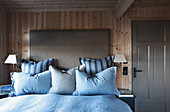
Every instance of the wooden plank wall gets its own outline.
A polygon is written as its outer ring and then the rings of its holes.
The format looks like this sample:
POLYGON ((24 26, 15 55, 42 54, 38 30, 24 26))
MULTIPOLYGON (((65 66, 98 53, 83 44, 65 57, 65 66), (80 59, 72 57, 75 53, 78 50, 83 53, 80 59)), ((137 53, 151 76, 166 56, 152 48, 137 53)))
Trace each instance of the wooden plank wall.
POLYGON ((10 78, 9 75, 9 71, 7 67, 9 66, 7 65, 5 65, 4 62, 8 54, 8 42, 7 38, 8 40, 6 33, 6 10, 2 8, 0 8, 0 84, 7 84, 5 83, 9 82, 10 78))
MULTIPOLYGON (((114 11, 112 10, 103 10, 97 11, 93 10, 95 11, 66 11, 40 12, 9 12, 7 16, 8 18, 9 33, 10 45, 10 53, 15 53, 19 54, 23 58, 29 58, 29 31, 32 30, 40 30, 61 29, 111 29, 111 44, 112 42, 111 52, 114 56, 117 52, 121 53, 125 53, 126 57, 130 57, 128 55, 128 53, 129 55, 131 50, 125 50, 123 49, 127 48, 131 49, 130 41, 126 34, 122 34, 124 35, 122 39, 116 39, 115 37, 120 36, 121 36, 120 31, 121 33, 119 20, 116 20, 114 16, 114 11), (124 42, 123 44, 117 43, 122 41, 123 38, 124 42)), ((118 75, 118 81, 116 82, 122 82, 124 79, 123 83, 118 83, 118 87, 123 87, 121 86, 126 85, 126 87, 124 86, 125 88, 129 88, 130 77, 130 76, 131 75, 122 77, 122 75, 118 75)), ((127 32, 128 28, 128 24, 124 24, 123 27, 124 27, 124 31, 127 32)))
MULTIPOLYGON (((162 20, 162 19, 166 20, 170 18, 170 10, 169 8, 149 7, 131 7, 131 8, 122 18, 118 19, 115 18, 113 10, 98 10, 100 11, 95 10, 81 11, 55 11, 25 12, 8 12, 7 15, 8 37, 10 41, 9 42, 9 52, 11 53, 15 53, 19 54, 22 58, 29 58, 29 31, 32 30, 39 30, 62 29, 111 29, 111 52, 114 56, 117 53, 124 53, 127 60, 128 60, 128 64, 122 66, 128 66, 128 74, 130 75, 124 76, 122 74, 122 67, 118 68, 117 79, 117 84, 118 88, 127 88, 131 89, 132 87, 132 74, 131 70, 132 62, 132 54, 131 25, 131 21, 134 20, 160 19, 162 20)), ((4 74, 6 74, 5 71, 4 74)))

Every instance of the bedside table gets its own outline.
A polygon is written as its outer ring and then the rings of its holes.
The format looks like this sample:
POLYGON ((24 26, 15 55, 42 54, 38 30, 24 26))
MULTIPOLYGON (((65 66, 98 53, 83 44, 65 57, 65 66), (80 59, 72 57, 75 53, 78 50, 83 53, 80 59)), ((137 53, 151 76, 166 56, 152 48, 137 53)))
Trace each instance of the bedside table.
POLYGON ((7 97, 8 97, 8 95, 11 91, 11 85, 1 85, 0 88, 0 99, 7 97))
POLYGON ((8 93, 0 93, 0 99, 8 97, 8 93))
POLYGON ((120 99, 129 105, 133 112, 135 112, 135 97, 130 90, 126 89, 119 89, 120 94, 118 98, 120 99))

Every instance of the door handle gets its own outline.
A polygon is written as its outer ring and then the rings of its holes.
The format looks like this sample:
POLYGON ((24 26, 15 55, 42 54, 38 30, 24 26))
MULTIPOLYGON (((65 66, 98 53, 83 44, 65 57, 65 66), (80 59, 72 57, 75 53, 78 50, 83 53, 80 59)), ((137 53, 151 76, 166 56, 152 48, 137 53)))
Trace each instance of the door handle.
POLYGON ((135 66, 133 71, 134 73, 134 78, 136 78, 136 73, 138 72, 142 72, 142 70, 137 70, 135 66))

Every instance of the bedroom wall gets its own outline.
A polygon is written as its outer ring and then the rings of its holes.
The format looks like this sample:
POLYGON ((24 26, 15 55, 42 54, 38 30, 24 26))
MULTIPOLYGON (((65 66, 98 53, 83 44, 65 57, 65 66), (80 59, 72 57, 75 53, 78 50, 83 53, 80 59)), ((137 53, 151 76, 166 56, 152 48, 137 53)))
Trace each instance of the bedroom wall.
POLYGON ((8 66, 4 64, 4 61, 8 53, 8 42, 7 38, 8 39, 6 35, 6 10, 0 7, 0 85, 2 84, 6 84, 8 82, 9 78, 9 73, 7 67, 8 66))
MULTIPOLYGON (((7 15, 8 19, 9 33, 10 43, 14 43, 16 44, 11 44, 9 45, 10 49, 10 53, 15 53, 19 54, 23 58, 28 58, 29 56, 29 31, 32 30, 40 30, 61 29, 111 29, 111 54, 115 55, 117 52, 120 53, 125 53, 125 55, 128 61, 132 60, 131 59, 131 44, 128 44, 132 41, 128 37, 127 32, 130 32, 129 27, 126 23, 128 20, 127 16, 124 17, 122 22, 126 24, 121 25, 121 21, 114 18, 114 11, 112 10, 107 10, 97 11, 93 10, 95 11, 65 11, 43 12, 9 12, 7 15), (121 27, 123 27, 122 31, 121 27), (130 49, 125 49, 128 48, 130 49)), ((117 85, 120 89, 121 87, 125 88, 131 88, 131 84, 128 82, 131 82, 131 75, 126 76, 122 76, 119 69, 118 74, 119 74, 117 78, 117 85)), ((130 73, 130 68, 129 66, 129 75, 130 73)), ((130 66, 130 62, 127 64, 130 66)))
POLYGON ((122 65, 124 66, 128 66, 128 74, 130 75, 124 76, 122 74, 122 68, 118 68, 117 83, 118 88, 127 88, 131 89, 132 87, 132 77, 131 72, 132 56, 132 52, 131 29, 131 20, 169 20, 170 16, 170 9, 165 7, 164 8, 156 7, 131 7, 129 11, 120 19, 116 19, 114 16, 114 11, 112 10, 101 10, 97 11, 93 10, 83 11, 54 11, 52 12, 48 11, 32 12, 9 12, 8 11, 7 16, 8 36, 9 40, 9 52, 11 53, 15 53, 19 54, 23 58, 29 58, 29 30, 33 30, 38 29, 40 30, 59 29, 111 29, 111 52, 114 56, 117 53, 124 53, 127 60, 128 60, 128 64, 122 65))

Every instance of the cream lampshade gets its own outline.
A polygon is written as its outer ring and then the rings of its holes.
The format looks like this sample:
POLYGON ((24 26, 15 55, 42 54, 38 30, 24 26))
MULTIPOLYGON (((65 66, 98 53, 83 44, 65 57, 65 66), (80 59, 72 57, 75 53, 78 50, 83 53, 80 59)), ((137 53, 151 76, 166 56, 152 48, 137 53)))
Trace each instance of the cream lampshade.
POLYGON ((14 64, 18 64, 19 60, 18 54, 10 54, 7 58, 4 63, 7 64, 13 64, 13 68, 14 66, 14 64))
POLYGON ((127 62, 127 60, 125 58, 124 54, 116 54, 114 61, 115 63, 119 63, 119 66, 117 67, 120 67, 120 63, 123 62, 127 62))

